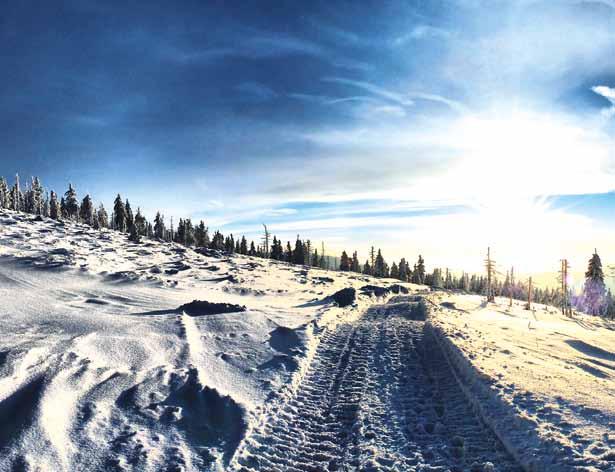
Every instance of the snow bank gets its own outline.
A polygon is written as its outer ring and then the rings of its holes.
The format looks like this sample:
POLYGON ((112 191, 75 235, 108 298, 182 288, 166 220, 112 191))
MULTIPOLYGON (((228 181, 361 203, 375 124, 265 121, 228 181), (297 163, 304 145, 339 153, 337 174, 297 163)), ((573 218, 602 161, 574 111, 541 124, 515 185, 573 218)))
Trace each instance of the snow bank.
POLYGON ((615 470, 613 451, 615 447, 615 378, 615 326, 605 320, 577 314, 574 319, 565 318, 555 308, 536 305, 534 311, 524 310, 522 304, 516 302, 510 308, 506 299, 497 299, 495 304, 487 304, 478 296, 437 293, 430 298, 432 302, 430 324, 434 338, 446 355, 475 410, 496 433, 509 450, 527 470, 589 470, 584 468, 593 467, 603 470, 615 470))

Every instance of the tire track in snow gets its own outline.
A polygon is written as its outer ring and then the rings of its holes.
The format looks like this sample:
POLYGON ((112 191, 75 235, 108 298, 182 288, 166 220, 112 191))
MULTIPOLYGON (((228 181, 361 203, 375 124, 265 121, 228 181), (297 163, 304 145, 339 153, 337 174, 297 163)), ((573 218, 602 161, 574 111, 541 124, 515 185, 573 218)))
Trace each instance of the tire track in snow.
POLYGON ((372 307, 356 322, 339 325, 334 331, 326 332, 300 386, 292 397, 269 415, 266 422, 246 439, 234 458, 231 469, 245 471, 325 471, 348 470, 375 471, 426 470, 520 471, 519 467, 505 451, 492 432, 486 428, 472 412, 445 359, 433 341, 424 335, 424 322, 411 319, 411 314, 420 312, 421 302, 413 297, 395 297, 389 304, 372 307))

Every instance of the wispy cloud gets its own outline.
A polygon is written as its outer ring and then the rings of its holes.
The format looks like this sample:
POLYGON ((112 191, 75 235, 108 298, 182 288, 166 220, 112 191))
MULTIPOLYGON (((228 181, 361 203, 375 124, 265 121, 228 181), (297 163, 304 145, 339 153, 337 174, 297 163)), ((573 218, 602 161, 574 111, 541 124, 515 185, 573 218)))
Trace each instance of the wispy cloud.
POLYGON ((410 99, 402 94, 395 92, 368 82, 360 81, 339 77, 325 77, 321 80, 325 82, 335 83, 344 85, 348 85, 362 89, 372 93, 373 94, 392 101, 402 106, 406 107, 414 105, 414 101, 410 99))
POLYGON ((610 87, 601 85, 602 86, 595 86, 591 88, 592 91, 608 100, 612 106, 606 108, 602 108, 601 112, 605 117, 609 118, 615 116, 615 88, 610 87))
POLYGON ((418 99, 436 102, 444 104, 453 110, 459 113, 466 113, 470 110, 462 103, 458 101, 441 96, 442 95, 415 92, 411 92, 407 95, 415 99, 418 99))
POLYGON ((391 42, 393 46, 397 47, 405 45, 409 42, 412 41, 427 39, 449 39, 452 35, 451 31, 441 28, 423 24, 414 26, 411 31, 395 37, 391 42))

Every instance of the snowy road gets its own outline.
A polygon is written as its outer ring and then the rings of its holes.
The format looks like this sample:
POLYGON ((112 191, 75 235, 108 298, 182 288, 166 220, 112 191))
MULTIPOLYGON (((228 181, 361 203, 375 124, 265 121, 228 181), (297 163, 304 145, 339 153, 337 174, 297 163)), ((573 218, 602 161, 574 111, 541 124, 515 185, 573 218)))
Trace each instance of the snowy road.
POLYGON ((472 413, 445 360, 424 329, 424 307, 419 297, 397 296, 385 305, 372 306, 358 321, 339 325, 335 330, 325 333, 309 369, 296 393, 265 420, 261 427, 251 433, 237 453, 234 466, 237 470, 248 471, 267 470, 308 471, 359 470, 365 471, 430 470, 514 471, 520 470, 495 437, 472 413))

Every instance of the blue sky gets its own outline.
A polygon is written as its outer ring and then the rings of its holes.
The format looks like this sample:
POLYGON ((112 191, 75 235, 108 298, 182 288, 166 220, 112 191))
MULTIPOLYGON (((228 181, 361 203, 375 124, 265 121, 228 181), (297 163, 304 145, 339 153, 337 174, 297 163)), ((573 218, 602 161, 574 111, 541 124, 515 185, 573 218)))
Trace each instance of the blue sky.
POLYGON ((203 218, 214 228, 256 236, 263 221, 286 240, 300 234, 335 251, 356 249, 364 258, 371 243, 381 247, 389 258, 426 256, 428 263, 470 270, 478 269, 486 245, 490 244, 504 266, 516 264, 528 271, 547 270, 565 256, 583 265, 594 247, 615 262, 611 238, 615 182, 615 1, 498 1, 464 0, 344 2, 188 2, 101 2, 74 0, 53 2, 5 2, 0 21, 0 107, 0 174, 40 175, 46 184, 60 190, 70 181, 109 205, 117 190, 151 214, 159 208, 166 216, 203 218))

